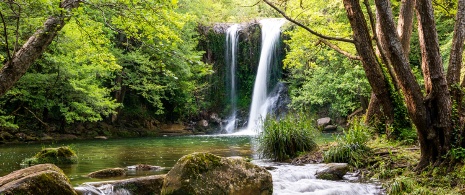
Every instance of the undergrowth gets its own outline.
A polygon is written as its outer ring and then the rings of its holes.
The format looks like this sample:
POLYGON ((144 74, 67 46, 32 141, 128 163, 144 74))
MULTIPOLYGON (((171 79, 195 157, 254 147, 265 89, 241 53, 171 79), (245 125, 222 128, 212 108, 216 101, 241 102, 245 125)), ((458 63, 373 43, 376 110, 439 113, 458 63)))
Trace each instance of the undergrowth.
POLYGON ((263 130, 260 134, 258 139, 259 141, 259 153, 262 158, 268 158, 277 161, 283 161, 297 156, 302 153, 314 150, 317 146, 315 138, 318 132, 314 126, 312 118, 304 114, 289 114, 279 120, 269 116, 263 122, 263 130))

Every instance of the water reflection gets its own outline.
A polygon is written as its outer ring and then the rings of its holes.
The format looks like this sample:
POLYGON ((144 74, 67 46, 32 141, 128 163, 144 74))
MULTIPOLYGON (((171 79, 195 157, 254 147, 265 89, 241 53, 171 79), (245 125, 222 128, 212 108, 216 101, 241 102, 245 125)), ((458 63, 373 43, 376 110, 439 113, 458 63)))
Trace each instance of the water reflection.
POLYGON ((91 181, 101 181, 98 179, 92 179, 84 176, 91 172, 106 168, 121 167, 125 167, 138 164, 144 164, 155 165, 169 168, 156 171, 139 171, 129 173, 127 177, 136 177, 140 176, 166 173, 176 162, 181 156, 195 152, 209 152, 221 156, 240 156, 249 158, 253 158, 252 140, 256 139, 248 136, 184 136, 180 137, 166 137, 142 138, 99 140, 93 140, 38 144, 6 145, 0 147, 0 177, 21 168, 19 164, 24 159, 32 156, 45 147, 55 147, 69 145, 76 151, 79 159, 78 164, 74 165, 60 166, 63 170, 70 178, 71 182, 75 185, 91 181))

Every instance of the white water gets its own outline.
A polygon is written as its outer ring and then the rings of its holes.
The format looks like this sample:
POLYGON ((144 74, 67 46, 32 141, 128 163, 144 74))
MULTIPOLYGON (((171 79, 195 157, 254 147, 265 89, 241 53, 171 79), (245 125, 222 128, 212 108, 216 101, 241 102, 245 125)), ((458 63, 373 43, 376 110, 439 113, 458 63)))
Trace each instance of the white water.
MULTIPOLYGON (((271 165, 277 169, 269 171, 271 172, 273 180, 273 194, 276 195, 375 195, 384 194, 384 193, 381 187, 373 184, 359 183, 352 183, 347 180, 335 181, 316 179, 315 175, 317 171, 325 170, 325 164, 309 164, 302 166, 298 166, 285 164, 283 165, 271 165)), ((266 167, 266 163, 254 162, 266 167)))
MULTIPOLYGON (((270 163, 262 161, 253 161, 253 163, 262 166, 277 168, 268 172, 271 172, 273 183, 273 194, 276 195, 381 195, 385 193, 379 185, 367 183, 355 183, 348 180, 333 181, 317 179, 315 176, 316 172, 325 169, 325 164, 309 164, 302 166, 298 166, 287 164, 282 164, 270 163)), ((107 184, 102 185, 100 182, 90 182, 74 188, 81 194, 86 195, 130 195, 131 193, 127 190, 123 188, 119 188, 115 189, 111 182, 102 182, 107 184)))
POLYGON ((237 58, 236 54, 237 52, 238 38, 239 26, 238 24, 234 24, 227 29, 226 40, 226 65, 230 67, 230 86, 231 84, 230 93, 230 97, 231 113, 228 118, 227 123, 225 129, 228 134, 232 133, 236 128, 236 114, 237 110, 236 93, 236 70, 237 58))
POLYGON ((284 24, 286 20, 282 19, 265 19, 260 21, 261 26, 262 38, 262 45, 260 59, 254 86, 252 101, 248 122, 247 128, 237 133, 243 135, 254 135, 261 131, 261 127, 260 122, 262 118, 266 116, 272 103, 272 100, 267 100, 268 93, 267 88, 270 75, 270 71, 273 57, 276 52, 276 46, 279 40, 281 31, 280 28, 284 24))

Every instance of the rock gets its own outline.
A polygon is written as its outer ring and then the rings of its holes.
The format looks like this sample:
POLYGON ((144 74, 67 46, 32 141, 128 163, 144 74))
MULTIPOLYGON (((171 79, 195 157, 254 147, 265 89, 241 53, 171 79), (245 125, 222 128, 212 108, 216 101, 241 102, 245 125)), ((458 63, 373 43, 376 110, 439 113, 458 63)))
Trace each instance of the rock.
POLYGON ((317 120, 317 126, 319 127, 323 127, 327 125, 331 124, 331 119, 328 117, 323 117, 325 118, 321 118, 317 120))
POLYGON ((328 125, 324 127, 323 131, 328 132, 333 132, 337 130, 337 126, 335 125, 328 125))
POLYGON ((63 135, 59 135, 59 138, 62 140, 75 140, 79 138, 75 135, 71 134, 61 134, 63 135))
POLYGON ((45 134, 39 139, 42 141, 50 141, 54 140, 54 138, 46 134, 45 134))
POLYGON ((326 167, 322 171, 318 171, 316 174, 316 178, 320 179, 329 180, 341 180, 343 177, 347 172, 349 168, 347 163, 330 163, 326 165, 326 167))
POLYGON ((163 124, 165 125, 161 125, 160 133, 164 135, 181 135, 192 134, 192 132, 188 131, 184 125, 180 124, 163 124))
POLYGON ((171 194, 183 194, 187 195, 192 194, 226 194, 233 195, 254 194, 263 195, 272 194, 273 190, 272 178, 270 173, 263 168, 239 158, 224 158, 208 153, 195 153, 189 155, 183 156, 168 173, 165 178, 162 190, 162 194, 170 195, 171 194))
POLYGON ((125 169, 121 168, 107 168, 109 169, 105 169, 93 172, 88 174, 88 177, 95 178, 100 178, 117 177, 124 176, 126 173, 125 169))
POLYGON ((16 171, 9 174, 3 177, 0 177, 0 194, 5 195, 23 194, 24 195, 46 194, 51 195, 75 195, 77 194, 70 183, 69 179, 64 175, 61 169, 56 166, 52 164, 40 164, 16 171))
POLYGON ((208 127, 209 125, 208 121, 206 120, 201 120, 196 124, 199 126, 204 127, 208 127))
POLYGON ((77 156, 74 151, 69 148, 64 146, 65 147, 51 148, 47 148, 43 149, 33 157, 32 158, 28 158, 23 161, 22 164, 27 165, 31 165, 47 163, 58 164, 72 164, 77 163, 77 156))
POLYGON ((5 141, 10 141, 15 138, 14 137, 14 136, 7 132, 2 131, 1 133, 0 131, 0 140, 5 141))
POLYGON ((212 113, 210 116, 210 121, 215 123, 220 124, 222 121, 220 117, 219 117, 217 113, 212 113))
POLYGON ((148 165, 144 164, 137 164, 139 165, 128 166, 127 169, 129 170, 144 171, 155 170, 159 170, 163 168, 159 166, 148 165))
POLYGON ((105 136, 95 136, 94 139, 106 140, 109 139, 105 136))
POLYGON ((85 183, 81 186, 74 188, 80 194, 91 195, 95 195, 106 194, 126 194, 149 195, 160 195, 165 175, 155 175, 153 176, 127 179, 123 180, 108 181, 102 182, 89 182, 85 183))

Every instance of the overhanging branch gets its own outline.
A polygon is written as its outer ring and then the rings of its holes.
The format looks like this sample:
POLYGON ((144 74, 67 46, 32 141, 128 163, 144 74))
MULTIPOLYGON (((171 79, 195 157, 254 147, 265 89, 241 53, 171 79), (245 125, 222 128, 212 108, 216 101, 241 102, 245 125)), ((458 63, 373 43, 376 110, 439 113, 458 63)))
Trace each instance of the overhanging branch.
POLYGON ((271 7, 278 12, 285 18, 289 21, 302 28, 314 35, 319 37, 323 39, 330 40, 346 42, 350 43, 354 43, 354 40, 344 38, 332 37, 321 34, 313 30, 299 22, 287 16, 285 12, 281 10, 272 3, 267 0, 262 0, 271 7))
POLYGON ((352 60, 361 60, 360 56, 354 55, 348 52, 343 50, 336 45, 324 39, 319 39, 317 43, 315 44, 319 44, 322 43, 339 53, 343 55, 352 60))

